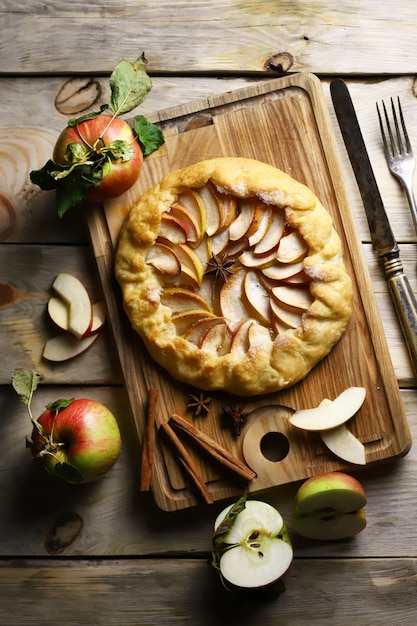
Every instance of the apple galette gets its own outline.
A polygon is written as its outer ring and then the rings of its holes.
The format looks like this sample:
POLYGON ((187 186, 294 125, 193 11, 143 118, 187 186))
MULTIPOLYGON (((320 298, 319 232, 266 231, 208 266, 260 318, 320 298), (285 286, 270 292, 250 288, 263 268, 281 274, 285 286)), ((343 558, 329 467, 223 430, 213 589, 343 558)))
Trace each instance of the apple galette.
POLYGON ((122 229, 116 257, 115 269, 122 291, 125 310, 133 327, 142 338, 151 356, 175 378, 203 390, 219 389, 242 396, 270 393, 292 385, 305 377, 318 361, 327 355, 346 329, 351 314, 352 285, 343 263, 341 243, 329 214, 308 188, 272 166, 250 159, 232 157, 206 160, 169 174, 141 197, 130 213, 122 229))

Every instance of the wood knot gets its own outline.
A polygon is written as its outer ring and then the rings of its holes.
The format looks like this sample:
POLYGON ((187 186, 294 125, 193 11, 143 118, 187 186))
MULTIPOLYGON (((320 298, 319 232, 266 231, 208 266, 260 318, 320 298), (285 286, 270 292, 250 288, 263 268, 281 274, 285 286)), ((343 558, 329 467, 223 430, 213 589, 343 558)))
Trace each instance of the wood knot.
POLYGON ((291 53, 285 52, 280 52, 267 59, 264 66, 267 71, 272 71, 277 73, 281 76, 285 75, 290 70, 294 63, 294 58, 291 53))
POLYGON ((4 194, 0 192, 0 241, 5 241, 11 236, 14 231, 16 227, 17 219, 15 208, 9 198, 4 194))
POLYGON ((62 114, 68 116, 77 115, 93 107, 100 100, 102 93, 102 89, 98 80, 92 78, 76 77, 68 80, 62 85, 55 99, 55 108, 62 114))
POLYGON ((48 554, 54 555, 63 553, 76 539, 80 537, 83 527, 83 521, 79 515, 75 513, 64 513, 57 518, 49 530, 46 537, 45 543, 45 547, 48 554))
POLYGON ((0 282, 0 308, 3 308, 15 303, 17 299, 17 292, 15 288, 11 285, 7 283, 0 282))

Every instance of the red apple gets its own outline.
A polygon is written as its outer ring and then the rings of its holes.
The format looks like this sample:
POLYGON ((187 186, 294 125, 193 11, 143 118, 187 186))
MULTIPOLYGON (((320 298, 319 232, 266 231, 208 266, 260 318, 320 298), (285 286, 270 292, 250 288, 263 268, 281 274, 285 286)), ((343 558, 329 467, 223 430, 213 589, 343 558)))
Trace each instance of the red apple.
POLYGON ((90 201, 98 202, 119 196, 133 186, 139 175, 143 161, 143 153, 137 138, 129 125, 122 119, 105 114, 101 114, 93 118, 81 122, 75 126, 67 126, 61 133, 56 143, 53 154, 53 161, 59 164, 68 166, 72 162, 67 160, 67 147, 71 144, 78 144, 85 152, 86 156, 94 158, 102 153, 103 148, 108 148, 113 141, 127 141, 134 154, 127 160, 120 158, 114 160, 110 158, 108 162, 109 168, 105 166, 103 178, 98 186, 87 192, 85 198, 90 201))
POLYGON ((117 422, 113 414, 102 404, 94 400, 84 398, 72 400, 59 400, 49 405, 34 424, 32 435, 27 441, 34 459, 39 460, 47 471, 55 477, 68 483, 74 484, 91 482, 97 480, 112 468, 119 456, 121 448, 121 437, 117 422))

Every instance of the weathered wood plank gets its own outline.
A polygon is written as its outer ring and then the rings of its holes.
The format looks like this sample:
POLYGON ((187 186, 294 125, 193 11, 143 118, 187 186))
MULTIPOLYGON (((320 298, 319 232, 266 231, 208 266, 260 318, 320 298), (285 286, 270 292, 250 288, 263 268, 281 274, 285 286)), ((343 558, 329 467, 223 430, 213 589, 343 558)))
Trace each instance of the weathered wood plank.
MULTIPOLYGON (((32 242, 66 242, 87 241, 86 233, 80 225, 81 217, 77 211, 68 213, 60 222, 56 216, 53 192, 42 192, 28 181, 29 169, 44 165, 44 152, 37 148, 35 129, 52 145, 70 117, 75 117, 87 110, 95 110, 109 99, 108 79, 101 77, 87 78, 61 77, 48 78, 42 77, 0 78, 2 101, 2 116, 0 122, 0 136, 4 139, 0 144, 0 238, 7 241, 32 242), (26 141, 26 154, 30 153, 30 159, 25 160, 9 147, 15 131, 26 141), (6 233, 10 218, 7 207, 13 206, 17 223, 13 232, 6 233)), ((371 82, 365 79, 347 80, 380 188, 398 241, 416 241, 416 236, 404 194, 395 178, 389 173, 385 160, 376 115, 375 102, 400 94, 412 144, 417 147, 417 110, 415 76, 404 76, 371 82)), ((172 77, 168 78, 155 77, 153 81, 153 89, 143 104, 131 116, 139 112, 151 116, 156 112, 190 103, 196 104, 202 99, 255 84, 263 81, 241 78, 233 79, 172 77)), ((359 193, 335 117, 329 93, 329 82, 327 78, 322 83, 339 150, 339 155, 352 208, 361 240, 369 241, 369 233, 359 193)), ((417 194, 417 177, 414 188, 417 194)))
POLYGON ((181 0, 160 0, 156 3, 151 0, 129 0, 125 2, 85 2, 81 0, 69 3, 55 2, 44 3, 3 0, 0 7, 0 71, 8 73, 108 73, 122 57, 134 61, 144 49, 150 61, 150 72, 176 73, 181 72, 231 72, 235 73, 277 71, 310 71, 318 73, 359 74, 413 73, 416 67, 414 58, 416 15, 413 0, 399 0, 393 12, 391 3, 371 0, 364 4, 361 0, 318 3, 314 0, 300 2, 260 0, 250 4, 242 0, 229 0, 192 3, 181 0), (387 32, 390 40, 389 51, 387 55, 387 32), (193 28, 192 37, 189 30, 190 23, 193 28), (118 45, 106 45, 110 40, 118 45))
POLYGON ((247 595, 237 599, 223 588, 216 573, 204 559, 127 560, 78 562, 68 561, 22 562, 16 561, 0 563, 0 580, 2 603, 0 623, 4 626, 14 623, 20 626, 39 625, 48 626, 59 622, 61 626, 92 626, 96 624, 132 626, 162 626, 175 624, 201 626, 238 624, 248 626, 261 623, 266 626, 274 626, 278 623, 283 626, 319 624, 323 626, 350 626, 354 623, 369 624, 376 626, 407 626, 414 621, 417 610, 416 577, 416 560, 412 558, 397 559, 339 560, 296 559, 285 577, 286 590, 280 597, 267 602, 252 602, 247 595), (59 607, 59 618, 57 611, 51 607, 59 607))
POLYGON ((102 300, 95 264, 90 248, 86 246, 73 247, 59 246, 23 246, 2 244, 0 248, 0 344, 4 354, 8 355, 8 359, 1 359, 0 368, 0 382, 9 382, 11 369, 18 367, 40 371, 49 382, 59 382, 65 384, 76 384, 82 381, 86 384, 97 384, 105 382, 111 384, 120 383, 121 379, 117 355, 113 350, 112 339, 108 325, 90 348, 78 358, 60 363, 51 363, 42 358, 42 353, 46 340, 62 332, 50 320, 46 309, 48 300, 52 294, 51 286, 56 275, 61 272, 68 272, 80 278, 87 289, 93 302, 102 300))
MULTIPOLYGON (((47 403, 58 398, 89 397, 102 402, 112 410, 120 425, 123 444, 121 456, 114 468, 100 481, 89 485, 67 486, 54 483, 31 460, 29 451, 25 449, 25 437, 31 429, 26 410, 10 386, 0 387, 0 441, 5 442, 0 459, 0 555, 4 557, 35 557, 62 556, 85 557, 150 555, 188 557, 211 550, 212 524, 225 503, 198 506, 184 511, 165 513, 156 507, 151 494, 139 492, 140 449, 137 443, 124 388, 72 386, 68 387, 42 385, 36 393, 33 404, 33 415, 39 415, 47 403)), ((297 557, 392 557, 417 556, 417 529, 413 516, 415 493, 415 465, 417 461, 417 447, 413 447, 405 458, 372 468, 365 468, 356 474, 364 485, 368 498, 366 509, 368 524, 366 530, 352 540, 327 543, 303 540, 292 532, 291 523, 293 500, 298 483, 263 492, 255 496, 277 506, 288 523, 297 557)), ((417 390, 403 390, 402 395, 413 438, 417 437, 417 390)))

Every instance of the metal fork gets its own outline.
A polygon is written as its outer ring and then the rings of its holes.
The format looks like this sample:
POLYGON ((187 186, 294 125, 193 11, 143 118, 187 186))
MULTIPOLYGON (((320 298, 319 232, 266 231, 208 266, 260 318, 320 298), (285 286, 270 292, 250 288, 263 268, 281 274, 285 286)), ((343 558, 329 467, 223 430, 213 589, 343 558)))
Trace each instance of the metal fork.
POLYGON ((393 98, 391 98, 391 107, 395 130, 394 132, 391 127, 386 107, 384 101, 382 104, 385 123, 387 129, 387 133, 385 132, 383 118, 377 103, 376 104, 386 159, 390 170, 393 175, 397 177, 406 193, 415 227, 417 233, 417 206, 415 197, 413 191, 413 175, 415 168, 415 161, 408 135, 401 107, 400 98, 397 96, 398 106, 398 116, 395 108, 393 98), (389 141, 387 138, 388 133, 389 141))

